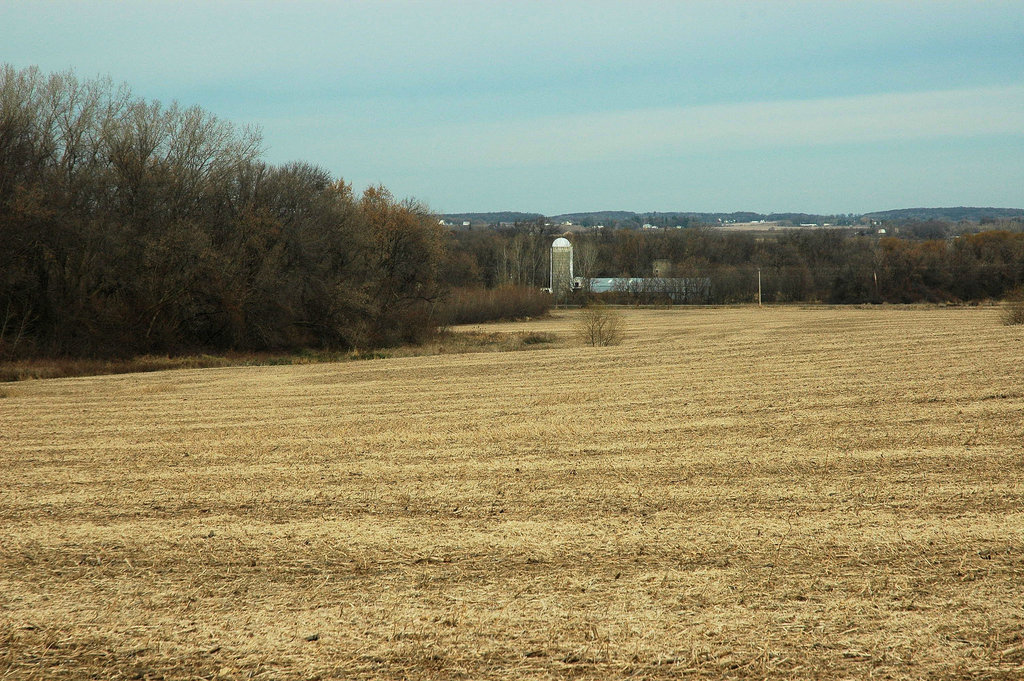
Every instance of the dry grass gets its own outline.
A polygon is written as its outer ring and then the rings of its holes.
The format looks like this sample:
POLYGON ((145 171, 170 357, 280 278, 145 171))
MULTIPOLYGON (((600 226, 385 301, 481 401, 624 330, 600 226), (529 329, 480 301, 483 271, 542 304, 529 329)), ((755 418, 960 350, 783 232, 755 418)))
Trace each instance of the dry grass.
POLYGON ((1024 325, 1024 298, 1006 302, 1003 312, 1003 323, 1008 326, 1013 325, 1024 325))
POLYGON ((537 288, 507 285, 492 289, 474 288, 461 288, 452 290, 442 305, 439 317, 447 324, 480 323, 484 321, 525 319, 543 316, 549 313, 553 303, 553 297, 537 288))
POLYGON ((535 345, 557 343, 557 338, 551 335, 522 332, 497 331, 483 332, 464 331, 460 332, 441 331, 430 341, 422 344, 369 350, 341 351, 311 350, 294 353, 230 353, 225 355, 143 356, 122 359, 46 358, 0 362, 0 383, 17 381, 189 369, 242 366, 273 366, 339 362, 452 353, 497 352, 531 349, 535 345))
MULTIPOLYGON (((992 308, 739 309, 626 311, 629 334, 618 348, 562 347, 539 352, 445 355, 335 364, 195 370, 19 383, 0 404, 0 678, 259 678, 948 678, 1017 679, 1024 676, 1024 337, 992 308)), ((575 312, 510 327, 525 332, 568 334, 575 312)))
POLYGON ((143 356, 125 359, 109 359, 63 358, 27 359, 11 361, 0 361, 0 382, 13 382, 26 380, 64 378, 80 376, 146 372, 231 366, 253 363, 271 363, 268 357, 262 358, 256 355, 225 357, 201 355, 179 357, 157 356, 143 356))

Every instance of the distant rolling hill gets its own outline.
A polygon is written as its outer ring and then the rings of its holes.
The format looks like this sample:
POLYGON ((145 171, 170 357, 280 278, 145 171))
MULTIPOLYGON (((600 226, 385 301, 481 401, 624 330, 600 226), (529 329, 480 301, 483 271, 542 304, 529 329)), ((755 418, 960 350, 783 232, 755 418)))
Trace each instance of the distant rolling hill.
POLYGON ((581 222, 589 220, 600 223, 614 221, 634 220, 638 217, 638 213, 627 211, 597 211, 593 212, 571 213, 552 216, 552 221, 562 222, 564 221, 581 222))
POLYGON ((889 221, 936 220, 951 222, 967 221, 978 222, 985 220, 1024 218, 1024 209, 984 207, 949 207, 947 208, 914 208, 883 211, 868 213, 863 216, 875 220, 889 221))
MULTIPOLYGON (((711 224, 722 222, 789 221, 795 224, 837 222, 837 218, 847 225, 861 218, 882 221, 905 222, 911 221, 978 222, 1011 219, 1024 219, 1024 209, 987 207, 935 207, 899 209, 873 212, 858 215, 827 215, 800 213, 781 213, 765 214, 743 211, 724 213, 686 212, 688 211, 668 212, 600 211, 571 213, 549 216, 545 219, 556 223, 568 221, 578 224, 610 224, 628 222, 640 223, 651 221, 658 223, 681 222, 701 222, 711 224)), ((505 211, 501 212, 455 213, 442 215, 444 219, 453 222, 469 221, 474 224, 496 224, 533 221, 545 217, 538 213, 505 211)))
POLYGON ((468 221, 474 224, 499 224, 505 222, 511 223, 532 221, 544 217, 540 214, 536 213, 531 213, 507 211, 501 212, 467 213, 455 213, 445 214, 440 216, 447 221, 458 223, 468 221))

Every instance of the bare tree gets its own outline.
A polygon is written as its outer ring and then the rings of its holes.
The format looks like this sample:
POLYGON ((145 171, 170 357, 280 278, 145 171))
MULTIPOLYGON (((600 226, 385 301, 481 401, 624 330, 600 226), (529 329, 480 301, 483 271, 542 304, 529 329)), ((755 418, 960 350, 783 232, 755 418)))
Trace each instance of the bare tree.
POLYGON ((577 339, 586 344, 593 346, 608 346, 620 344, 624 338, 625 330, 624 320, 621 313, 601 303, 593 303, 579 311, 574 330, 577 339))
POLYGON ((598 256, 598 248, 591 238, 580 238, 575 241, 573 253, 574 274, 582 279, 584 290, 589 290, 589 279, 594 276, 596 268, 598 256))

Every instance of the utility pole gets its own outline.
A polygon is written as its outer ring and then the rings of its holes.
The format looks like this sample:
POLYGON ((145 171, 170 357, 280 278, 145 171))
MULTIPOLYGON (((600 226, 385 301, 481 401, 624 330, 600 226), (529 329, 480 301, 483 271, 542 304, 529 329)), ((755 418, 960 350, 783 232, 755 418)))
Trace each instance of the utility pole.
POLYGON ((759 307, 762 306, 762 298, 761 275, 761 270, 762 269, 758 268, 758 303, 759 307))

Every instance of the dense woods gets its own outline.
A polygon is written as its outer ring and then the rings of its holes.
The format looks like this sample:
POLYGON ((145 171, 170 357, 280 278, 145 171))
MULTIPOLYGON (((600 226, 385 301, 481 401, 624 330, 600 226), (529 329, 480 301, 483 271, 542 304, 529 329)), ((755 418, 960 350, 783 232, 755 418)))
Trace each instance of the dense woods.
POLYGON ((36 68, 19 71, 7 66, 0 71, 0 358, 37 354, 102 356, 207 349, 346 348, 417 340, 435 326, 432 316, 442 289, 439 277, 445 237, 423 206, 395 200, 385 188, 375 187, 355 197, 350 186, 305 163, 272 166, 260 161, 259 137, 198 109, 143 101, 107 81, 80 81, 71 74, 42 75, 36 68))
MULTIPOLYGON (((146 353, 317 348, 348 349, 418 342, 445 323, 543 314, 552 302, 536 291, 548 284, 550 243, 563 230, 530 213, 509 227, 448 231, 422 204, 398 200, 381 186, 355 194, 350 185, 307 163, 271 165, 261 160, 260 137, 201 110, 145 101, 107 80, 81 81, 70 73, 53 74, 4 66, 0 68, 0 360, 34 356, 126 356, 146 353)), ((721 231, 688 218, 685 229, 595 229, 571 235, 577 277, 650 277, 657 260, 668 276, 710 279, 708 303, 753 301, 760 271, 765 302, 879 302, 970 301, 1002 298, 1024 284, 1024 238, 1019 221, 1005 220, 967 229, 936 220, 906 222, 898 239, 852 229, 779 231, 770 235, 721 231)))

